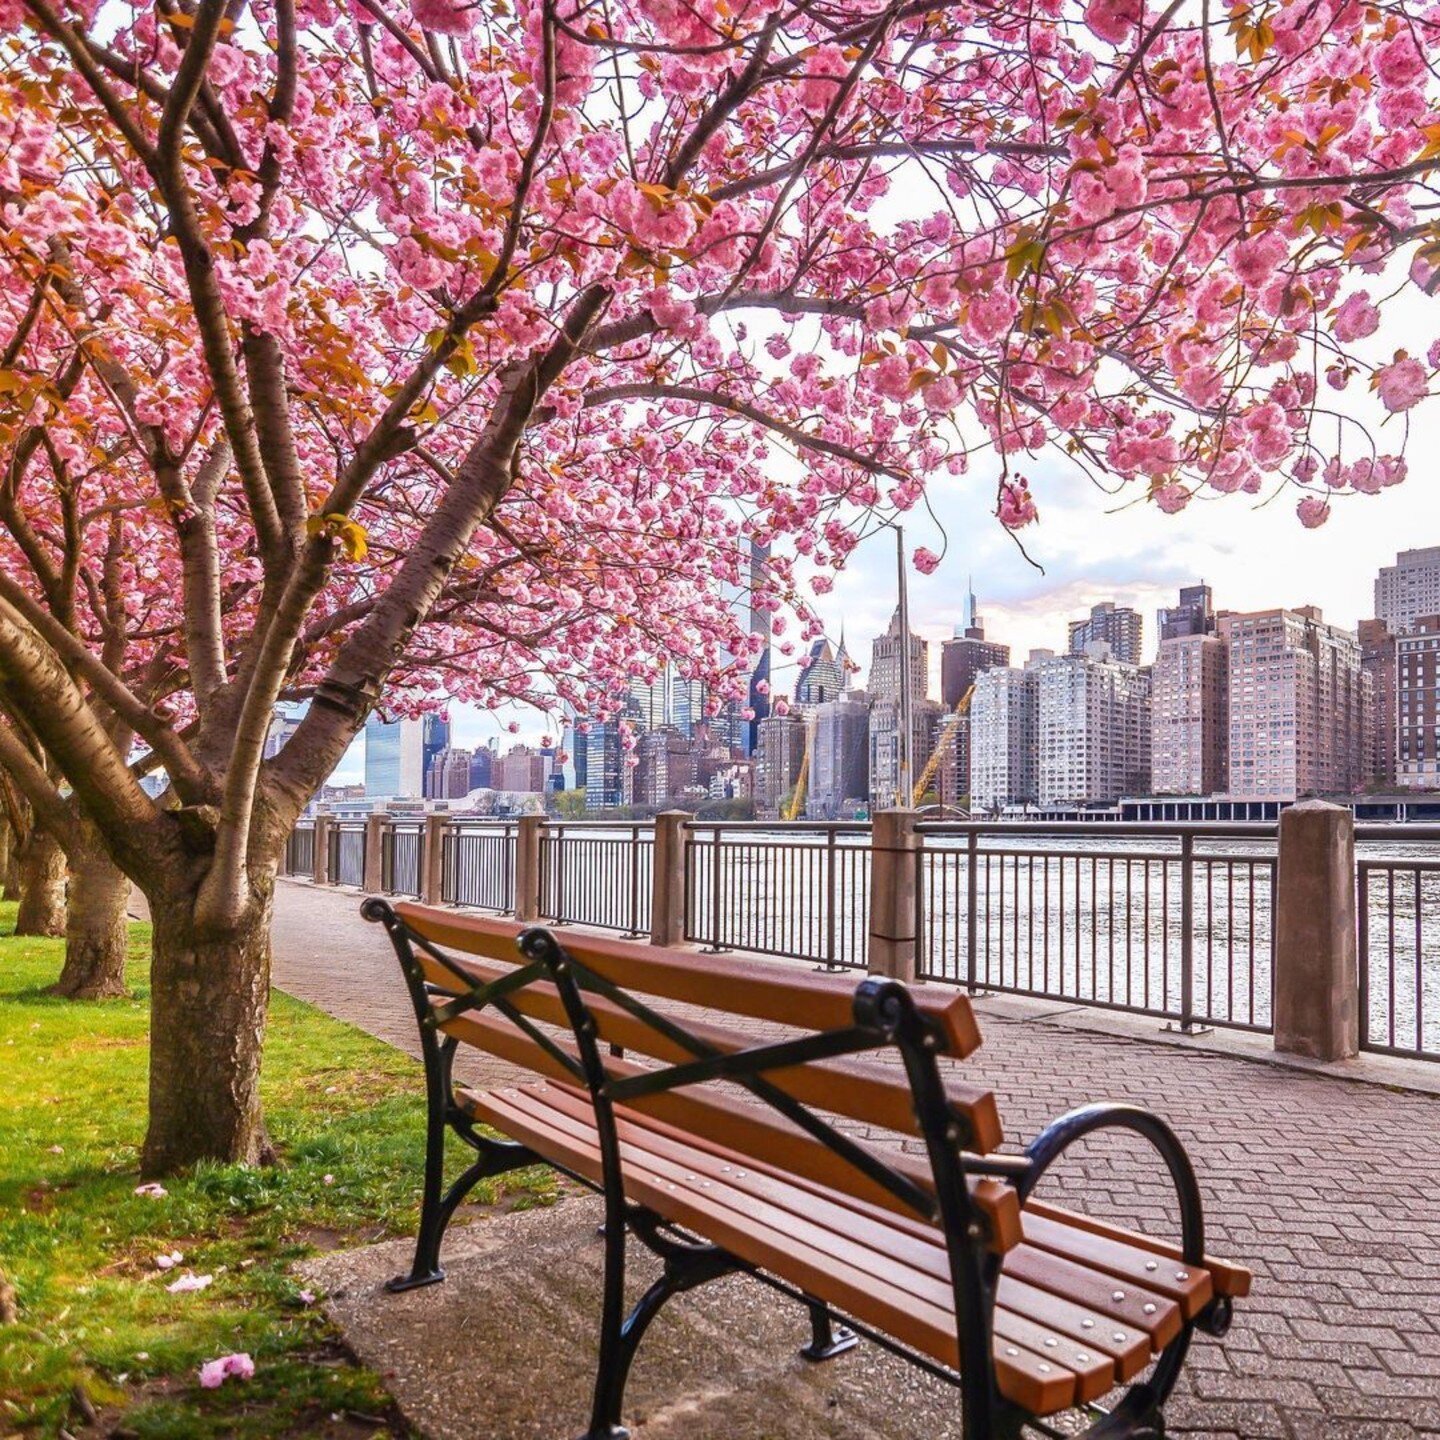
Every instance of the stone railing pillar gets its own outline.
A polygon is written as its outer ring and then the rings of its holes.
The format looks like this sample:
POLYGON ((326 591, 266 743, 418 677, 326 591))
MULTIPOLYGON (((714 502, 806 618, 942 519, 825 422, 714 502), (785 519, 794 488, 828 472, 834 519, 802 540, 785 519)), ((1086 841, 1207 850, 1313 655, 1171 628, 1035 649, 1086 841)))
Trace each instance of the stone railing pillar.
POLYGON ((1279 854, 1275 901, 1274 1046, 1280 1050, 1327 1062, 1354 1056, 1358 1051, 1358 978, 1356 933, 1354 823, 1350 809, 1308 799, 1283 811, 1279 826, 1279 854))
POLYGON ((916 914, 919 856, 919 838, 915 830, 916 812, 904 808, 873 812, 868 953, 869 973, 914 982, 917 963, 916 914))
POLYGON ((318 885, 330 884, 329 865, 329 839, 333 818, 324 814, 317 814, 314 821, 313 844, 313 882, 318 885))
POLYGON ((442 904, 444 869, 444 852, 443 841, 448 818, 445 814, 432 813, 425 816, 422 858, 421 901, 428 905, 442 904))
POLYGON ((541 842, 546 821, 544 815, 524 815, 519 818, 516 833, 515 884, 515 919, 526 923, 538 921, 541 917, 541 842))
POLYGON ((383 891, 383 847, 388 817, 384 811, 371 813, 366 819, 363 888, 368 894, 377 895, 383 891))
POLYGON ((690 836, 686 826, 693 816, 683 810, 664 811, 655 817, 654 836, 650 943, 659 946, 675 946, 684 942, 686 929, 686 862, 690 836))

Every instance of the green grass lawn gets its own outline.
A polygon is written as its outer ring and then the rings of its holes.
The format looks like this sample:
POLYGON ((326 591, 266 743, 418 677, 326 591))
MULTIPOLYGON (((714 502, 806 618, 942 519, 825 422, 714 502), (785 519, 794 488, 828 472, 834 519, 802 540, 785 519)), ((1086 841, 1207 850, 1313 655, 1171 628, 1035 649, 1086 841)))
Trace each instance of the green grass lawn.
MULTIPOLYGON (((275 994, 263 1070, 264 1106, 282 1164, 270 1169, 211 1165, 166 1184, 161 1200, 134 1195, 145 1120, 148 928, 134 926, 130 976, 135 998, 95 1003, 53 1000, 40 993, 60 972, 61 942, 11 937, 14 906, 0 906, 0 1162, 0 1274, 14 1287, 15 1320, 0 1324, 0 1437, 110 1434, 142 1440, 201 1440, 205 1437, 351 1437, 408 1433, 394 1415, 380 1378, 352 1364, 318 1309, 303 1300, 290 1264, 313 1251, 414 1232, 423 1148, 423 1086, 419 1063, 306 1005, 275 994), (232 1351, 251 1354, 255 1377, 206 1391, 197 1382, 201 1363, 232 1351), (202 1292, 170 1294, 165 1287, 186 1271, 214 1277, 202 1292), (166 1274, 155 1257, 177 1250, 185 1261, 166 1274)), ((550 1196, 551 1180, 543 1173, 523 1172, 502 1183, 524 1203, 550 1196)), ((474 1192, 480 1203, 499 1199, 499 1184, 474 1192)))

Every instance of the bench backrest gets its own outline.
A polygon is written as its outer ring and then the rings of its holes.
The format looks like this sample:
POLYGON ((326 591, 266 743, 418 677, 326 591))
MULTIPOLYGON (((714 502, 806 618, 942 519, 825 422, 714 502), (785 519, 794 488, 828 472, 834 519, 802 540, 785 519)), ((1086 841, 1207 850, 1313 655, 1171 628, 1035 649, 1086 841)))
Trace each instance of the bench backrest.
MULTIPOLYGON (((911 1218, 925 1201, 934 1211, 935 1167, 930 1161, 866 1144, 829 1120, 835 1116, 910 1139, 927 1137, 918 1118, 914 1086, 904 1067, 862 1055, 886 1043, 878 1036, 856 1039, 857 979, 720 955, 704 955, 568 929, 554 934, 571 963, 562 977, 537 959, 550 935, 513 922, 402 903, 392 907, 427 989, 431 1020, 440 1032, 550 1079, 584 1084, 574 1002, 579 998, 603 1050, 600 1062, 619 1103, 764 1163, 911 1218)), ((907 998, 932 1053, 964 1058, 980 1046, 980 1034, 967 996, 938 989, 909 991, 907 998)), ((951 1078, 940 1090, 955 1148, 992 1152, 1003 1138, 992 1092, 951 1078)), ((1019 1237, 1018 1205, 1011 1187, 980 1179, 967 1188, 992 1250, 1007 1250, 1019 1237)))

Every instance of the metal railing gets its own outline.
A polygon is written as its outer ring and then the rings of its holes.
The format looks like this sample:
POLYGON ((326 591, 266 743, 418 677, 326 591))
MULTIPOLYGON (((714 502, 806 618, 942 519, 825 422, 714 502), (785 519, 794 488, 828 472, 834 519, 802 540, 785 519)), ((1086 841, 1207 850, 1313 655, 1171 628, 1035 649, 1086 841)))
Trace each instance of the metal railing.
POLYGON ((1267 1031, 1272 1027, 1273 907, 1276 870, 1276 827, 1260 825, 1168 826, 1073 823, 1062 825, 923 824, 917 901, 918 971, 925 978, 962 983, 971 988, 1054 998, 1169 1018, 1187 1031, 1206 1024, 1267 1031))
POLYGON ((366 827, 363 822, 341 822, 329 828, 328 839, 329 852, 327 873, 331 883, 359 888, 365 884, 366 827))
POLYGON ((686 937, 710 950, 741 949, 763 954, 815 960, 830 968, 863 968, 867 961, 870 883, 870 826, 857 823, 791 823, 781 827, 691 822, 686 850, 686 937))
POLYGON ((298 824, 288 837, 282 863, 282 873, 293 876, 299 875, 312 876, 315 868, 315 828, 313 824, 298 824))
MULTIPOLYGON (((1259 824, 921 822, 917 827, 915 931, 918 975, 924 979, 1153 1015, 1189 1031, 1211 1024, 1264 1032, 1272 1029, 1278 871, 1276 826, 1259 824)), ((686 823, 683 935, 707 951, 738 950, 859 970, 867 965, 872 876, 871 826, 860 822, 732 823, 686 823)), ((1356 902, 1361 1044, 1365 1049, 1440 1061, 1440 826, 1357 826, 1356 902)), ((519 822, 453 816, 441 822, 394 816, 370 830, 356 821, 328 821, 323 855, 316 856, 316 826, 303 824, 287 839, 283 873, 310 878, 320 866, 333 884, 364 886, 369 836, 380 835, 379 877, 382 891, 511 914, 517 908, 519 822), (438 875, 425 848, 439 834, 438 875)), ((654 826, 647 822, 548 822, 540 829, 529 903, 542 918, 642 936, 650 931, 656 887, 654 826)))
POLYGON ((556 923, 572 923, 619 931, 632 937, 650 931, 653 884, 654 838, 652 825, 638 823, 626 825, 600 821, 548 824, 540 842, 539 915, 556 923))
POLYGON ((1432 843, 1440 838, 1440 826, 1383 827, 1361 826, 1357 828, 1357 916, 1359 973, 1360 1045, 1364 1049, 1440 1062, 1440 856, 1432 843))
POLYGON ((398 822, 386 824, 381 836, 381 887, 384 893, 416 898, 420 897, 424 891, 425 828, 423 822, 398 822))
POLYGON ((510 913, 515 910, 516 821, 464 821, 456 819, 443 833, 441 849, 441 900, 447 903, 510 913))

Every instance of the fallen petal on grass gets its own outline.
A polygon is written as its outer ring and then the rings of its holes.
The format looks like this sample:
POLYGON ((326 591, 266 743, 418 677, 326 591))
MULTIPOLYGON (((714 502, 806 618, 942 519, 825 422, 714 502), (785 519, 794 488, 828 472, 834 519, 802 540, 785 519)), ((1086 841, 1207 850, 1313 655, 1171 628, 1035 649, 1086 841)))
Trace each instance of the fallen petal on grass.
POLYGON ((187 1273, 174 1281, 166 1287, 169 1293, 188 1293, 202 1290, 208 1287, 212 1282, 213 1277, 208 1274, 198 1276, 192 1273, 187 1273))
POLYGON ((255 1372, 255 1366, 249 1354, 241 1352, 228 1355, 206 1362, 200 1369, 199 1375, 201 1387, 209 1389, 219 1388, 228 1377, 246 1380, 252 1378, 255 1372))

